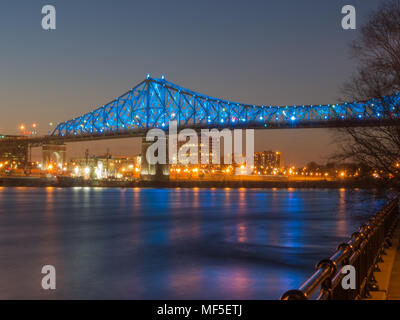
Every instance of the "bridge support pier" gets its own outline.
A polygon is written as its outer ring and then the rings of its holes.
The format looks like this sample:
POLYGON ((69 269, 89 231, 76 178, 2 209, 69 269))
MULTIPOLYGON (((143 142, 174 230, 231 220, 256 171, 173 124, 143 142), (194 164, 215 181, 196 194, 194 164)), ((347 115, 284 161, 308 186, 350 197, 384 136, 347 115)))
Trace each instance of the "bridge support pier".
MULTIPOLYGON (((142 140, 141 164, 141 169, 140 176, 142 181, 147 181, 162 182, 169 181, 169 171, 168 156, 166 160, 167 164, 149 164, 146 158, 146 154, 148 149, 150 145, 155 142, 150 141, 146 141, 146 137, 143 137, 142 140)), ((165 137, 166 143, 166 149, 168 154, 168 139, 169 138, 165 137)))
POLYGON ((47 144, 42 146, 42 170, 46 170, 51 162, 51 159, 54 154, 55 156, 57 165, 62 164, 62 167, 66 161, 66 145, 64 144, 47 144))

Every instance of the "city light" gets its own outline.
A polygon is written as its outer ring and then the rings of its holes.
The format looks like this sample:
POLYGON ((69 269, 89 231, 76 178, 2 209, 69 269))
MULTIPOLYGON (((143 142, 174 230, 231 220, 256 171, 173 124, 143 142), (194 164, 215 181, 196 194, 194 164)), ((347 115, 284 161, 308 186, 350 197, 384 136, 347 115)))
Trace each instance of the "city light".
POLYGON ((102 172, 101 168, 97 167, 95 168, 95 172, 97 179, 101 179, 102 177, 102 172))
MULTIPOLYGON (((270 179, 274 181, 285 178, 291 181, 311 181, 326 180, 329 178, 330 181, 363 177, 367 174, 370 178, 373 172, 362 172, 359 166, 354 166, 350 167, 345 164, 339 164, 332 167, 328 167, 323 165, 318 165, 314 162, 309 166, 298 168, 292 164, 288 165, 284 165, 283 160, 283 154, 279 151, 254 152, 254 162, 251 167, 251 173, 249 176, 245 164, 232 164, 228 166, 224 164, 190 165, 191 164, 170 165, 169 170, 171 179, 191 180, 214 179, 235 180, 234 175, 247 176, 240 179, 255 179, 258 181, 267 181, 270 179)), ((82 177, 85 180, 103 180, 108 179, 130 181, 138 181, 141 176, 140 156, 128 158, 127 157, 104 155, 106 156, 87 156, 84 158, 71 159, 70 162, 47 163, 43 166, 38 162, 34 165, 39 171, 31 171, 36 175, 42 174, 47 171, 52 176, 68 176, 72 178, 78 178, 82 177)), ((2 174, 17 174, 24 175, 23 169, 17 170, 18 166, 20 169, 22 164, 13 162, 8 168, 5 163, 0 164, 0 169, 2 169, 2 174)), ((378 175, 381 177, 385 174, 376 172, 372 176, 377 177, 378 175)), ((400 161, 394 164, 395 168, 400 168, 400 161)))

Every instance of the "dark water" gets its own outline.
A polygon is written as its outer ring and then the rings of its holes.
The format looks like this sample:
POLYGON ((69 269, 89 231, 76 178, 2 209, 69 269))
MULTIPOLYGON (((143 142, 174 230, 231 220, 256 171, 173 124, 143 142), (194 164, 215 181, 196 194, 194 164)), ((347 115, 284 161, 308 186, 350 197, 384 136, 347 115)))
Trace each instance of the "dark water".
POLYGON ((365 198, 361 191, 331 190, 278 189, 114 189, 78 188, 74 189, 0 188, 0 298, 24 298, 87 299, 91 298, 154 299, 277 299, 285 290, 297 287, 311 274, 317 261, 330 255, 339 243, 346 239, 365 219, 367 215, 377 210, 380 204, 376 200, 360 201, 365 198), (45 265, 54 265, 57 272, 57 290, 45 292, 41 287, 41 268, 45 265))

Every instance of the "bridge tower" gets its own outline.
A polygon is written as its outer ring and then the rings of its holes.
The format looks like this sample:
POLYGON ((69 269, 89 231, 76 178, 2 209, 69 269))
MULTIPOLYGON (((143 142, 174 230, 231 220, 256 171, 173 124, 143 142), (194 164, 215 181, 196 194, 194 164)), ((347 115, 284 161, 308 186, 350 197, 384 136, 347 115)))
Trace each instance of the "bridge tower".
MULTIPOLYGON (((150 145, 155 142, 150 141, 146 141, 146 137, 142 137, 141 165, 141 170, 140 174, 141 180, 146 181, 159 181, 157 182, 169 181, 169 165, 167 164, 149 164, 146 158, 146 154, 148 149, 150 145)), ((167 149, 168 150, 168 139, 169 138, 165 137, 167 149)), ((167 163, 168 163, 168 155, 167 157, 167 163)))
POLYGON ((57 165, 61 163, 63 166, 66 161, 66 145, 64 144, 46 144, 42 146, 42 169, 46 169, 50 163, 53 155, 56 157, 56 161, 57 165))

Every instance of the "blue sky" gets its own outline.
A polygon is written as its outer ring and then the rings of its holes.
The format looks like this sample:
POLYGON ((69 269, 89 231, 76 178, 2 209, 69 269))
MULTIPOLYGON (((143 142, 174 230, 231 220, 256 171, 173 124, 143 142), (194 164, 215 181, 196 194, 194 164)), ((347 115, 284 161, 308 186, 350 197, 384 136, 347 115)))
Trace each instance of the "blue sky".
MULTIPOLYGON (((144 79, 147 73, 157 77, 163 74, 170 81, 209 95, 252 104, 311 104, 335 102, 340 96, 338 88, 355 70, 355 63, 349 57, 348 45, 356 37, 369 12, 380 4, 380 0, 301 0, 258 1, 218 0, 185 1, 69 0, 48 1, 24 0, 1 0, 0 8, 0 133, 15 134, 20 124, 39 123, 40 133, 47 133, 50 122, 64 121, 89 111, 119 95, 144 79), (44 31, 41 27, 41 7, 46 4, 55 5, 57 12, 57 31, 44 31), (341 28, 341 8, 348 3, 357 8, 357 31, 346 31, 341 28)), ((288 162, 302 164, 310 160, 321 160, 336 149, 331 143, 331 133, 326 130, 257 131, 256 150, 275 149, 283 152, 288 162)), ((140 146, 135 139, 112 142, 96 142, 89 146, 91 153, 103 153, 108 145, 113 153, 134 154, 139 152, 140 146)), ((70 156, 82 155, 86 145, 78 144, 69 146, 70 156)))

